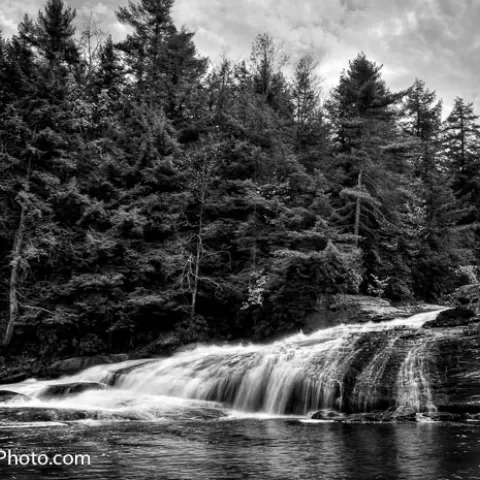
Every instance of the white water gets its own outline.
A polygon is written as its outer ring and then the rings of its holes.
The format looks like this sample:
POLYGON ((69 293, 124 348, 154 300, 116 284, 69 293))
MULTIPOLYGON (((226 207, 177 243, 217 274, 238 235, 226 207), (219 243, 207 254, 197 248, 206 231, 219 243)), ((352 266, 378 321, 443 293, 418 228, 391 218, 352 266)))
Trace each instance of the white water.
POLYGON ((428 350, 429 342, 424 340, 422 341, 417 341, 409 351, 399 371, 397 379, 397 406, 413 408, 416 411, 423 411, 434 412, 437 410, 433 402, 432 394, 430 388, 425 361, 428 357, 428 350))
POLYGON ((116 364, 92 367, 76 375, 53 381, 29 381, 1 388, 32 396, 33 400, 21 401, 28 406, 100 410, 116 412, 133 412, 146 419, 162 417, 174 409, 224 406, 235 411, 274 415, 303 414, 324 408, 357 411, 370 411, 376 408, 389 391, 395 405, 410 407, 418 411, 434 410, 428 375, 428 341, 422 337, 404 341, 404 336, 438 315, 439 311, 420 314, 406 319, 398 319, 390 322, 344 325, 318 331, 310 335, 300 333, 269 345, 235 345, 213 346, 201 345, 193 350, 181 352, 169 358, 129 361, 116 364), (93 390, 70 396, 50 399, 42 398, 42 394, 49 385, 87 381, 115 384, 106 390, 93 390), (387 377, 391 368, 396 369, 396 374, 390 384, 387 377), (404 350, 403 357, 398 357, 404 350))

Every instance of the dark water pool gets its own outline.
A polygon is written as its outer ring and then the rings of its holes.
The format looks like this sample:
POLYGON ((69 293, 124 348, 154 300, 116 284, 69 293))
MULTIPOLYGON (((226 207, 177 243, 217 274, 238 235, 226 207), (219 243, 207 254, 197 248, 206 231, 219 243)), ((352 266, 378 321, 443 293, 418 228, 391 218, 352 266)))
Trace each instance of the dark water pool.
POLYGON ((91 466, 13 466, 0 461, 0 479, 11 480, 75 479, 108 480, 157 480, 276 479, 295 480, 299 479, 354 480, 407 479, 438 480, 480 479, 480 428, 474 425, 443 425, 433 423, 384 425, 372 424, 305 423, 288 419, 214 419, 162 422, 80 423, 52 426, 4 426, 0 428, 0 448, 7 449, 16 454, 90 454, 91 466))

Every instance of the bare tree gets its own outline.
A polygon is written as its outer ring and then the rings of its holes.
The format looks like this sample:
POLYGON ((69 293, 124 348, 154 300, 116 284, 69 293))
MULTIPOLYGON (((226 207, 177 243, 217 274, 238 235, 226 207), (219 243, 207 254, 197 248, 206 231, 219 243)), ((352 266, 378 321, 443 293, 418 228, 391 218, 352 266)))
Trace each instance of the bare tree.
POLYGON ((101 47, 107 37, 107 33, 100 28, 97 21, 93 18, 93 13, 91 12, 87 20, 83 22, 79 45, 81 48, 87 71, 86 75, 88 81, 95 71, 99 64, 101 47))

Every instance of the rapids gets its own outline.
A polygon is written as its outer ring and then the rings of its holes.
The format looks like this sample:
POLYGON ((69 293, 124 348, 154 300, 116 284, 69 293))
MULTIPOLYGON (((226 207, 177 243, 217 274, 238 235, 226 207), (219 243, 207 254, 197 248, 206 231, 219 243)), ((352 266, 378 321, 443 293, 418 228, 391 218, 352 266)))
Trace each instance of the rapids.
POLYGON ((170 357, 147 360, 133 360, 115 364, 95 366, 72 376, 50 381, 29 380, 22 383, 3 386, 3 389, 28 395, 31 399, 15 399, 5 404, 49 408, 87 409, 121 412, 133 412, 141 418, 149 419, 165 415, 170 406, 190 408, 201 407, 224 408, 244 412, 256 412, 271 415, 303 415, 322 409, 330 409, 348 413, 366 412, 393 407, 407 407, 419 412, 436 411, 430 385, 431 368, 430 347, 433 337, 421 335, 421 325, 439 315, 437 311, 388 322, 341 325, 307 335, 300 333, 268 345, 257 344, 225 345, 199 345, 194 349, 177 353, 170 357), (55 398, 46 397, 45 393, 51 385, 72 384, 78 382, 97 382, 108 385, 106 389, 84 391, 74 395, 55 398))

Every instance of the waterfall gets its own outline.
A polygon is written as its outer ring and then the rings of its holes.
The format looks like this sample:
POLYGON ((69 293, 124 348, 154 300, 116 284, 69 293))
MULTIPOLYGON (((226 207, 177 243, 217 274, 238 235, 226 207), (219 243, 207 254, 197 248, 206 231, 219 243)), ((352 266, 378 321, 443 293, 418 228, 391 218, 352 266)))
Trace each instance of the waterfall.
MULTIPOLYGON (((159 396, 163 398, 215 402, 235 410, 273 414, 304 414, 321 409, 331 409, 347 412, 366 412, 393 407, 410 407, 419 412, 435 410, 429 379, 429 339, 420 334, 420 327, 427 321, 434 319, 439 312, 430 312, 388 322, 343 325, 318 331, 309 335, 300 333, 268 345, 201 345, 192 350, 179 352, 168 358, 122 362, 118 364, 92 367, 71 377, 47 383, 104 382, 112 387, 97 394, 96 402, 121 397, 124 405, 127 397, 147 396, 150 400, 159 396)), ((29 382, 16 386, 17 390, 40 398, 46 382, 29 382)))
POLYGON ((417 341, 410 349, 399 370, 397 381, 397 406, 409 407, 417 411, 424 411, 433 412, 437 409, 434 405, 428 377, 428 370, 426 365, 428 357, 428 350, 429 342, 424 340, 422 341, 417 341))

